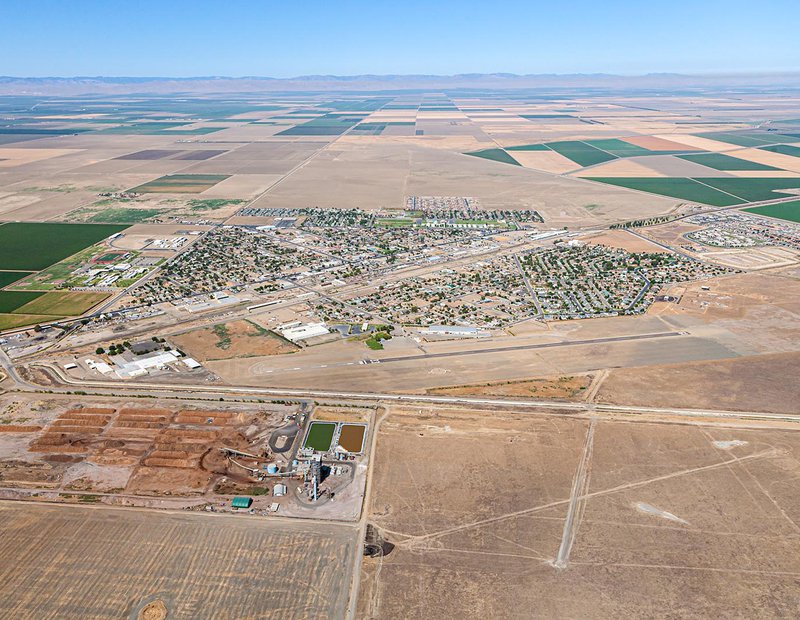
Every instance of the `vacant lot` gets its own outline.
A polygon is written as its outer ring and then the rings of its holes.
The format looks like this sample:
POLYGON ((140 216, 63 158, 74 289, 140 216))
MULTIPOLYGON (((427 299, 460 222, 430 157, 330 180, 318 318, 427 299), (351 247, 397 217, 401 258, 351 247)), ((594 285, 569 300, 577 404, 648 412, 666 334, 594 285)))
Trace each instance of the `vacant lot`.
POLYGON ((0 226, 0 269, 19 270, 41 270, 113 234, 124 230, 127 226, 121 225, 43 223, 8 223, 0 226))
POLYGON ((247 320, 240 320, 187 332, 170 338, 179 347, 201 361, 219 360, 268 355, 276 355, 295 352, 300 348, 271 331, 247 320))
POLYGON ((51 619, 72 617, 86 619, 135 618, 143 606, 160 599, 167 609, 169 618, 265 618, 277 614, 286 618, 343 618, 349 591, 354 529, 337 525, 272 522, 240 516, 218 516, 175 514, 116 509, 0 503, 0 524, 5 532, 14 531, 14 536, 3 536, 0 551, 9 561, 0 564, 0 614, 4 617, 51 619))
POLYGON ((622 369, 612 369, 600 388, 596 400, 604 403, 663 407, 718 409, 788 413, 798 413, 798 384, 793 378, 800 374, 800 353, 784 353, 723 360, 622 369))
POLYGON ((797 576, 800 572, 799 503, 792 489, 799 470, 800 434, 790 430, 619 421, 433 409, 395 410, 383 424, 378 437, 370 518, 386 540, 396 545, 385 557, 363 560, 359 618, 485 617, 490 618, 750 617, 756 608, 760 617, 785 617, 795 615, 797 576))
POLYGON ((431 394, 436 394, 482 396, 505 396, 535 398, 572 399, 580 398, 592 379, 589 375, 572 376, 568 375, 555 378, 541 378, 518 381, 509 381, 468 385, 437 388, 426 390, 431 394))

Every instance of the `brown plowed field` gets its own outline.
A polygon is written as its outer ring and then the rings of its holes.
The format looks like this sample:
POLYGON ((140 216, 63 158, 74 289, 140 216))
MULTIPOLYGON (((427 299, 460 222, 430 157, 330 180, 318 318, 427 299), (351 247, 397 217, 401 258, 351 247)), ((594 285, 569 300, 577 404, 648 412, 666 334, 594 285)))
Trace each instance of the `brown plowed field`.
POLYGON ((0 557, 15 559, 0 563, 0 618, 105 620, 111 618, 136 618, 140 609, 155 599, 163 599, 170 618, 345 618, 353 558, 355 528, 340 525, 253 519, 236 515, 217 517, 200 514, 175 514, 76 506, 21 505, 8 502, 0 504, 0 529, 15 535, 0 537, 0 557))

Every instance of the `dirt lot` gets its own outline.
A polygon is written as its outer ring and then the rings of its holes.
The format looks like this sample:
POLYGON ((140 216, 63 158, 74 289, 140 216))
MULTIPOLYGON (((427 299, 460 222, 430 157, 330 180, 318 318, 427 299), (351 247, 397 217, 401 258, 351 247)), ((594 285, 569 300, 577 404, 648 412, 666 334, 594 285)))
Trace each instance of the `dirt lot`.
POLYGON ((213 516, 88 507, 49 506, 0 502, 0 528, 15 535, 3 537, 0 549, 2 557, 15 560, 0 563, 0 615, 7 618, 80 618, 84 619, 133 618, 147 605, 161 600, 171 618, 265 618, 277 613, 286 618, 343 618, 348 597, 355 530, 346 526, 256 519, 243 516, 213 516))
POLYGON ((797 413, 800 388, 796 380, 800 373, 800 352, 757 356, 726 360, 611 370, 609 376, 601 385, 596 398, 597 402, 616 404, 685 408, 719 409, 784 413, 797 413))
POLYGON ((800 465, 800 435, 796 429, 759 429, 700 422, 692 426, 661 422, 580 419, 553 415, 508 415, 499 413, 396 409, 380 428, 369 517, 387 541, 395 545, 384 557, 363 559, 359 618, 489 617, 493 618, 748 617, 790 617, 797 611, 797 581, 800 574, 800 504, 793 490, 800 465))
POLYGON ((541 378, 519 381, 513 381, 437 388, 426 390, 430 394, 442 394, 458 396, 502 396, 559 399, 573 400, 581 398, 591 381, 591 375, 566 375, 555 378, 541 378))
POLYGON ((264 451, 269 433, 284 423, 284 417, 292 408, 273 405, 257 405, 181 408, 168 401, 159 407, 121 401, 85 402, 61 398, 15 401, 8 397, 0 397, 0 486, 18 489, 52 490, 57 492, 80 491, 159 497, 203 497, 221 477, 251 482, 249 476, 229 463, 217 448, 224 446, 259 454, 264 451))
POLYGON ((300 347, 248 320, 240 320, 196 330, 170 337, 177 346, 201 361, 219 360, 291 353, 298 351, 300 347))

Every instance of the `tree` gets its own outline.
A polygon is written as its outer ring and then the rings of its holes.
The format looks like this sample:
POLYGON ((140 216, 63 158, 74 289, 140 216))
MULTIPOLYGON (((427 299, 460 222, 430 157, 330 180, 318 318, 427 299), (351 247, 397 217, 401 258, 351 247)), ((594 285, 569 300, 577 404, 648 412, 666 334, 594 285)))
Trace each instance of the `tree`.
POLYGON ((102 347, 98 347, 95 352, 97 355, 101 355, 105 353, 105 349, 102 347))

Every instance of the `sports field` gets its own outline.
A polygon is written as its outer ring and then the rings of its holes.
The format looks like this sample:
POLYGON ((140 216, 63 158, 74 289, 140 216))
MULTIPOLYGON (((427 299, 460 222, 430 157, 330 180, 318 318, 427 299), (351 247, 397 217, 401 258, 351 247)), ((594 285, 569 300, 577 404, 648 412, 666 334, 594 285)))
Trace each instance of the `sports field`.
POLYGON ((0 224, 0 270, 20 270, 37 271, 45 268, 97 242, 125 229, 124 225, 42 223, 15 223, 0 224))
POLYGON ((309 429, 304 445, 304 447, 313 449, 320 452, 324 452, 330 449, 334 432, 336 428, 336 424, 327 422, 312 422, 309 429))
POLYGON ((762 215, 794 222, 800 222, 800 200, 776 204, 768 205, 750 208, 744 210, 746 211, 762 215))
POLYGON ((218 183, 228 178, 231 175, 209 174, 176 174, 174 175, 167 175, 133 188, 129 191, 141 193, 199 193, 211 188, 218 183))

